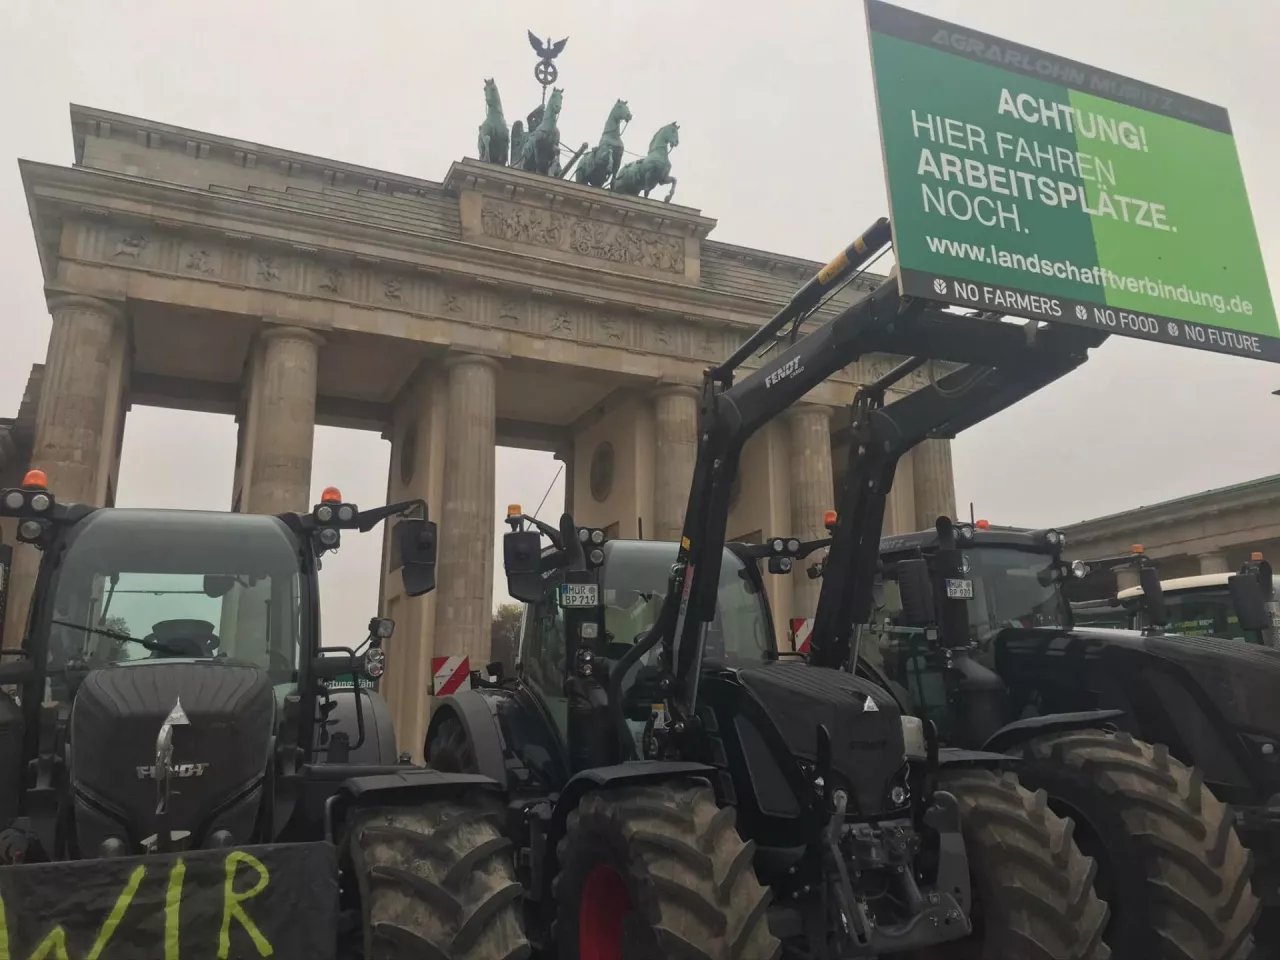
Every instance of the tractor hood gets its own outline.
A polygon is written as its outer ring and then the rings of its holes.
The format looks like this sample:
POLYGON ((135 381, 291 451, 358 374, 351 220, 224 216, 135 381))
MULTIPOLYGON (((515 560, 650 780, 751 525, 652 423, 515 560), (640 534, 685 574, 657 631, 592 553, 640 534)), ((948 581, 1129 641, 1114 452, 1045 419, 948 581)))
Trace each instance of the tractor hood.
POLYGON ((75 798, 78 842, 83 856, 94 856, 111 837, 122 840, 132 853, 159 831, 161 819, 157 814, 159 775, 156 741, 166 720, 173 726, 166 825, 169 830, 190 832, 190 844, 201 847, 216 830, 226 829, 237 843, 249 840, 270 755, 275 718, 275 695, 267 673, 255 667, 210 660, 123 663, 91 671, 77 689, 70 720, 70 775, 75 798))
POLYGON ((1183 696, 1212 701, 1227 721, 1239 730, 1280 738, 1280 650, 1228 639, 1170 634, 1156 635, 1139 631, 1107 628, 1077 627, 1070 630, 1045 629, 1011 629, 1001 632, 996 643, 997 668, 1011 688, 1076 690, 1076 696, 1092 695, 1096 706, 1125 708, 1133 690, 1147 687, 1167 704, 1183 696))

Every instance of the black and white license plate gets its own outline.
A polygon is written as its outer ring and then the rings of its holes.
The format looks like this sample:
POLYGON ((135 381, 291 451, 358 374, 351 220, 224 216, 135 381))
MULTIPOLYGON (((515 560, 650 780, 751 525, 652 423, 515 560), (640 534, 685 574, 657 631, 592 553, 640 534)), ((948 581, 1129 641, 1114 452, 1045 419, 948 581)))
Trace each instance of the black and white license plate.
POLYGON ((559 600, 561 608, 591 608, 599 606, 598 585, 593 583, 566 583, 559 586, 559 600))
POLYGON ((972 599, 974 594, 972 581, 967 579, 947 579, 945 584, 946 588, 946 596, 951 599, 972 599))

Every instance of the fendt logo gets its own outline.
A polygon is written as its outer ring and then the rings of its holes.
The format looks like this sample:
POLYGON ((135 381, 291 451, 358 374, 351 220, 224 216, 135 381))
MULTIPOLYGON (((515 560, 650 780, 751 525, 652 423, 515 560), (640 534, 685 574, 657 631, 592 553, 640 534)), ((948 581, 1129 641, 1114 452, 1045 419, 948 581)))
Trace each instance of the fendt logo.
MULTIPOLYGON (((170 769, 172 777, 179 778, 189 778, 202 776, 207 769, 209 763, 185 763, 173 765, 170 769)), ((155 765, 136 767, 138 779, 157 779, 157 769, 155 765)))
POLYGON ((800 358, 798 357, 789 361, 781 367, 770 374, 766 378, 766 388, 770 388, 783 380, 793 377, 802 372, 804 368, 800 364, 800 358))

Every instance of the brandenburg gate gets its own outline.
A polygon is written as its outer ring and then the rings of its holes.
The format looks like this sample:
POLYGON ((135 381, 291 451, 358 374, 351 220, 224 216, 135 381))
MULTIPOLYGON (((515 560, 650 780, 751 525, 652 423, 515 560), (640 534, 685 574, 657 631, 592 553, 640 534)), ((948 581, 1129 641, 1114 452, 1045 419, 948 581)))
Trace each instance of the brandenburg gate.
MULTIPOLYGON (((381 607, 397 624, 384 691, 393 706, 402 747, 418 755, 429 711, 430 657, 466 654, 478 665, 489 659, 497 445, 547 450, 566 463, 567 501, 579 522, 607 528, 617 538, 677 539, 695 454, 698 385, 707 364, 727 356, 821 266, 816 262, 711 241, 716 222, 696 209, 473 158, 454 163, 439 183, 75 105, 71 110, 74 165, 20 162, 53 326, 17 443, 0 444, 0 481, 12 481, 28 466, 44 469, 60 499, 113 504, 126 414, 138 404, 235 415, 239 432, 231 510, 270 513, 309 509, 313 428, 320 424, 376 431, 391 442, 388 498, 423 497, 441 531, 438 589, 423 600, 402 597, 384 549, 381 607)), ((746 541, 774 534, 818 536, 845 458, 849 404, 857 388, 902 358, 877 355, 849 367, 755 437, 745 450, 728 533, 746 541)), ((892 494, 886 529, 894 533, 955 509, 948 440, 930 440, 902 462, 892 494)), ((811 613, 817 592, 802 570, 770 583, 781 638, 787 618, 811 613)), ((7 636, 18 638, 34 564, 17 548, 7 636)), ((852 302, 881 279, 867 275, 840 293, 822 317, 852 302)), ((925 367, 905 387, 930 381, 925 367)))

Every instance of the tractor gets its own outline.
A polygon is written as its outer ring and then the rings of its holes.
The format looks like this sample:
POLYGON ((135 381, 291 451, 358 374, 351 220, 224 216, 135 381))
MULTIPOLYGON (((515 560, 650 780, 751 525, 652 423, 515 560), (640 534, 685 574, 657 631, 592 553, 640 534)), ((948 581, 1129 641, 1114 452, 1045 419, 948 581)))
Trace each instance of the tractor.
POLYGON ((802 288, 775 317, 704 378, 697 454, 680 543, 609 540, 601 529, 580 526, 566 513, 554 527, 512 509, 503 549, 509 592, 526 603, 516 672, 436 702, 423 748, 427 765, 449 775, 487 776, 507 791, 507 836, 515 846, 527 934, 535 948, 563 958, 688 957, 703 960, 839 960, 926 951, 940 957, 1103 959, 1111 954, 1101 939, 1108 911, 1093 889, 1094 864, 1073 843, 1071 823, 1049 810, 1045 795, 1022 788, 1007 754, 941 748, 933 726, 902 710, 886 687, 845 670, 816 670, 778 651, 758 570, 724 537, 730 492, 746 438, 838 370, 869 352, 938 349, 963 358, 980 351, 975 335, 1008 350, 1010 363, 1026 360, 1026 333, 1010 325, 955 316, 901 298, 893 280, 802 337, 799 324, 890 240, 888 221, 880 220, 802 288), (788 337, 792 342, 736 383, 734 373, 753 352, 788 337))
MULTIPOLYGON (((1030 530, 942 520, 931 531, 884 538, 881 544, 882 594, 862 659, 910 704, 935 723, 945 744, 1019 755, 1021 780, 1048 793, 1050 807, 1076 824, 1076 839, 1099 864, 1098 890, 1113 908, 1107 939, 1117 956, 1248 958, 1260 900, 1274 900, 1275 797, 1280 791, 1280 769, 1272 760, 1280 726, 1266 711, 1280 676, 1280 656, 1272 651, 1223 640, 1163 633, 1167 615, 1156 570, 1141 554, 1102 561, 1111 566, 1138 565, 1150 631, 1075 627, 1064 588, 1091 572, 1089 563, 1064 561, 1065 534, 1055 529, 1030 530), (935 613, 922 617, 905 613, 905 596, 927 592, 935 613)), ((1244 576, 1236 592, 1261 609, 1257 578, 1244 576)))
MULTIPOLYGON (((894 692, 900 709, 931 722, 944 746, 1019 758, 1018 777, 1027 787, 1046 790, 1052 810, 1071 819, 1081 848, 1098 862, 1098 893, 1112 907, 1105 940, 1117 956, 1234 960, 1248 956, 1260 906, 1251 888, 1253 862, 1227 801, 1209 788, 1229 751, 1218 735, 1202 741, 1205 751, 1178 749, 1215 729, 1188 705, 1216 695, 1205 686, 1180 687, 1195 664, 1214 665, 1216 653, 1178 638, 1144 639, 1135 633, 1087 639, 1072 631, 1061 579, 1088 572, 1061 561, 1062 531, 995 531, 938 517, 934 530, 881 539, 886 501, 900 457, 928 437, 950 438, 1060 378, 1087 360, 1088 331, 1049 328, 1035 334, 1039 355, 1000 365, 994 350, 889 403, 887 390, 928 358, 916 355, 860 390, 853 404, 849 461, 828 537, 810 542, 774 538, 755 554, 791 564, 825 546, 829 551, 809 572, 823 581, 805 657, 811 667, 852 670, 894 692), (1151 710, 1181 725, 1179 731, 1142 722, 1151 710), (1135 678, 1129 696, 1115 696, 1122 675, 1135 678), (870 627, 878 642, 863 643, 870 627)), ((1135 564, 1152 597, 1159 597, 1159 576, 1144 556, 1109 558, 1104 565, 1135 564)), ((1231 751, 1249 750, 1227 727, 1231 751)))
POLYGON ((0 949, 5 957, 177 958, 182 950, 221 958, 519 956, 526 952, 511 861, 499 831, 503 803, 492 783, 411 766, 397 751, 388 706, 371 687, 384 672, 392 621, 375 617, 360 648, 321 647, 317 572, 324 555, 339 547, 343 530, 367 531, 398 516, 393 538, 407 595, 422 596, 435 586, 436 530, 420 500, 361 510, 330 487, 310 513, 279 515, 111 508, 60 502, 41 471, 30 472, 21 487, 0 491, 0 515, 17 519, 18 540, 41 551, 28 622, 21 645, 1 652, 0 741, 0 949))
MULTIPOLYGON (((1238 597, 1241 586, 1235 574, 1224 573, 1193 575, 1159 582, 1166 622, 1156 623, 1146 589, 1142 585, 1127 587, 1108 599, 1071 602, 1073 620, 1078 625, 1112 626, 1127 629, 1168 631, 1182 635, 1214 636, 1280 649, 1280 584, 1262 553, 1255 551, 1238 572, 1257 581, 1263 606, 1260 611, 1254 599, 1238 597)), ((1081 561, 1091 570, 1097 565, 1095 561, 1081 561)))

